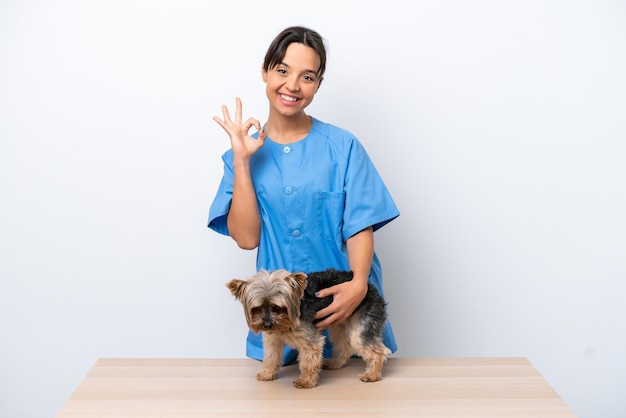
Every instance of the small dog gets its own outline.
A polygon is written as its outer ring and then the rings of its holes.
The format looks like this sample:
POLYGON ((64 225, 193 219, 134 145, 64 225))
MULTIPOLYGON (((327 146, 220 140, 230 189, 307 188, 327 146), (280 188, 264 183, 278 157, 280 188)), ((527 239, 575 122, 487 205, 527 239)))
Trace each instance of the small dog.
POLYGON ((249 328, 256 333, 263 333, 264 356, 262 368, 255 377, 262 382, 276 379, 283 360, 283 351, 285 343, 298 350, 300 377, 292 383, 298 388, 313 388, 317 385, 321 368, 336 369, 343 367, 349 358, 356 353, 366 362, 366 370, 358 377, 365 382, 374 382, 382 379, 382 367, 391 351, 382 343, 382 331, 387 318, 385 307, 386 303, 374 286, 369 284, 366 296, 350 317, 329 329, 329 337, 333 347, 333 357, 323 361, 324 334, 315 327, 314 314, 332 303, 332 296, 321 298, 314 296, 319 290, 352 280, 353 272, 330 269, 307 274, 300 272, 291 273, 285 270, 266 271, 262 270, 246 280, 233 279, 226 284, 233 295, 242 303, 249 328))

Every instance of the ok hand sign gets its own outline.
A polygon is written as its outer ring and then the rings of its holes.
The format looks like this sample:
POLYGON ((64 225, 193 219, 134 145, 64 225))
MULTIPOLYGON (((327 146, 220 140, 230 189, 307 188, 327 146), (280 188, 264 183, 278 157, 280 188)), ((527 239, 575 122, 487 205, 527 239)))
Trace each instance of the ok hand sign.
POLYGON ((217 122, 227 133, 230 137, 231 145, 235 158, 239 158, 248 159, 262 147, 266 137, 266 133, 261 128, 260 122, 253 118, 249 118, 242 124, 242 103, 240 98, 236 98, 236 109, 235 120, 232 122, 228 109, 226 105, 222 105, 223 120, 216 116, 212 119, 217 122), (258 139, 253 138, 248 132, 254 126, 259 132, 258 139))

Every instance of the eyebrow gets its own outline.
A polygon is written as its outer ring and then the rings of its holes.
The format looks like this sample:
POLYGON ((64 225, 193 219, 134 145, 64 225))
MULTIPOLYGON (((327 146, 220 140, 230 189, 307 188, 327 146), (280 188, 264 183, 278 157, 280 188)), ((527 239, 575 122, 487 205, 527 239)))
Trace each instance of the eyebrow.
MULTIPOLYGON (((303 72, 310 73, 316 75, 318 75, 318 72, 314 70, 308 69, 307 69, 303 72)), ((290 68, 290 67, 287 63, 283 62, 281 62, 277 65, 282 65, 287 67, 290 68)))

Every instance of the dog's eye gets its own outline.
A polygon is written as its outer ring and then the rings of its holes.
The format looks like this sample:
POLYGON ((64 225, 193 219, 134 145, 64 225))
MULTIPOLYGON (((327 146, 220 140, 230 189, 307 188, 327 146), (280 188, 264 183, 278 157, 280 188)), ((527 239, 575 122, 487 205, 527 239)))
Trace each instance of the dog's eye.
POLYGON ((277 305, 271 305, 270 309, 273 314, 280 314, 284 313, 285 309, 285 308, 282 307, 277 305))
POLYGON ((263 309, 261 308, 263 307, 255 307, 251 309, 251 310, 252 315, 258 315, 262 314, 263 309))

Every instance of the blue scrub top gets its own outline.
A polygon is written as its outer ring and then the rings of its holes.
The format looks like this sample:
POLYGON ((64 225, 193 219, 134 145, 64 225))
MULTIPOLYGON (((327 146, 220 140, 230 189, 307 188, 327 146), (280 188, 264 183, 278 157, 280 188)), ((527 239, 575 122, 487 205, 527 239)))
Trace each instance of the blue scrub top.
MULTIPOLYGON (((284 269, 294 272, 311 272, 332 268, 349 271, 348 255, 345 240, 371 225, 375 231, 400 215, 387 188, 361 143, 348 131, 312 118, 312 127, 305 139, 289 144, 274 143, 268 136, 263 147, 252 156, 250 163, 251 175, 257 197, 262 224, 257 256, 256 268, 269 270, 284 269)), ((228 236, 226 221, 233 194, 233 152, 229 150, 223 154, 224 174, 209 212, 209 228, 228 236)), ((249 332, 247 340, 247 355, 252 358, 263 360, 262 336, 249 332)), ((369 280, 383 295, 382 272, 378 257, 374 254, 369 280)), ((389 321, 384 330, 384 343, 393 353, 398 349, 389 321)), ((285 364, 295 361, 298 352, 286 346, 284 360, 285 364)), ((325 349, 325 357, 331 356, 332 348, 329 343, 325 349)))

